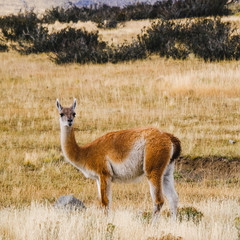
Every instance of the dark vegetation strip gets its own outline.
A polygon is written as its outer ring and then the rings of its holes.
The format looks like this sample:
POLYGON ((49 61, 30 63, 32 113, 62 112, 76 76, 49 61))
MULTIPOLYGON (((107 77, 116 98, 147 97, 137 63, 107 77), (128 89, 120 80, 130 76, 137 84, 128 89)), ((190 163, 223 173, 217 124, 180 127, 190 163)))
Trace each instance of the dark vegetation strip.
POLYGON ((147 3, 139 3, 132 5, 128 5, 122 8, 114 6, 113 7, 106 5, 97 5, 89 7, 79 7, 69 2, 69 7, 65 8, 61 7, 55 7, 51 9, 45 11, 45 14, 43 15, 42 22, 47 23, 53 23, 56 21, 63 22, 67 22, 88 21, 92 21, 97 23, 99 27, 107 27, 109 28, 116 27, 117 23, 120 22, 132 20, 151 19, 163 19, 167 20, 171 19, 195 17, 208 16, 214 16, 228 14, 229 12, 227 5, 228 0, 179 0, 175 1, 171 0, 167 0, 163 1, 158 1, 153 4, 147 3))
MULTIPOLYGON (((10 42, 11 47, 23 54, 38 53, 45 52, 49 54, 50 58, 59 64, 75 62, 83 64, 88 62, 97 63, 105 63, 109 62, 114 63, 145 58, 152 54, 157 54, 163 57, 178 59, 186 59, 191 54, 208 61, 230 60, 234 59, 239 61, 240 55, 240 36, 236 29, 233 28, 229 22, 222 22, 220 17, 214 18, 192 18, 183 21, 177 20, 160 20, 153 22, 149 28, 144 28, 137 38, 130 43, 126 43, 115 45, 110 45, 106 42, 101 40, 99 36, 98 31, 88 32, 84 29, 76 29, 68 27, 56 33, 50 33, 44 22, 51 22, 46 17, 52 14, 45 14, 41 21, 33 11, 25 11, 27 12, 6 16, 0 18, 0 26, 3 37, 0 40, 0 51, 6 51, 10 42)), ((179 9, 186 9, 185 4, 193 4, 188 9, 185 15, 178 14, 178 16, 192 16, 192 8, 195 4, 204 2, 205 15, 223 13, 227 1, 215 0, 202 0, 180 1, 171 2, 173 1, 158 2, 151 7, 165 6, 165 9, 172 9, 173 12, 177 13, 179 9), (211 11, 213 5, 218 6, 214 11, 219 8, 218 12, 211 11), (179 6, 175 12, 173 6, 179 6)), ((92 12, 91 16, 99 16, 96 14, 106 9, 115 9, 115 7, 110 7, 104 6, 94 9, 89 8, 92 12)), ((131 9, 148 9, 149 4, 139 4, 132 6, 127 6, 121 10, 131 9)), ((106 20, 108 15, 104 14, 100 14, 101 18, 106 20)), ((157 10, 158 14, 163 14, 164 11, 157 10)), ((78 9, 75 5, 68 9, 78 9)), ((70 16, 79 16, 75 13, 70 16)), ((139 16, 135 13, 131 16, 139 16)), ((68 10, 61 9, 64 12, 68 10)), ((143 17, 145 15, 139 14, 143 17)))

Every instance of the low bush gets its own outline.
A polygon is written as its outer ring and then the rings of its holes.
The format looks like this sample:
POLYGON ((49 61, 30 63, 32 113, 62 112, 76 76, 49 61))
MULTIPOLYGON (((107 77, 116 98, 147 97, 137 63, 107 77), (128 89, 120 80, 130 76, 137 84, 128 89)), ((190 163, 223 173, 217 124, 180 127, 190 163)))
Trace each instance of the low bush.
POLYGON ((129 44, 126 42, 122 44, 120 44, 116 46, 112 46, 109 50, 109 62, 115 63, 120 62, 132 60, 143 59, 147 57, 147 52, 145 47, 140 41, 134 40, 133 42, 129 44))
POLYGON ((8 46, 5 44, 0 42, 0 52, 4 52, 8 51, 8 46))
POLYGON ((37 17, 37 16, 32 9, 31 11, 25 11, 24 13, 20 12, 16 15, 14 15, 4 16, 0 17, 0 28, 3 34, 7 39, 12 41, 16 41, 23 38, 27 41, 32 41, 31 37, 36 34, 38 24, 40 21, 37 17))
POLYGON ((108 50, 106 42, 99 40, 98 32, 87 32, 86 30, 78 29, 78 30, 71 28, 66 28, 57 33, 51 34, 49 38, 53 46, 52 52, 54 53, 53 58, 56 63, 67 63, 71 62, 84 63, 90 62, 97 63, 103 63, 108 62, 108 50))
POLYGON ((103 63, 108 61, 107 53, 107 46, 106 42, 100 41, 98 32, 88 32, 83 29, 76 29, 69 27, 65 28, 58 32, 50 34, 49 33, 48 29, 40 25, 39 25, 35 34, 31 36, 32 42, 26 41, 24 37, 17 41, 19 44, 16 50, 23 54, 38 53, 46 52, 47 53, 52 52, 51 58, 58 63, 67 63, 72 62, 85 63, 90 61, 96 63, 103 63))
POLYGON ((47 9, 44 14, 42 18, 42 22, 45 23, 54 23, 55 21, 64 22, 68 22, 72 21, 73 22, 82 21, 86 21, 90 20, 90 16, 89 18, 90 12, 91 11, 89 8, 85 8, 85 7, 80 8, 72 4, 69 4, 71 5, 67 8, 60 7, 58 6, 51 9, 47 9))
POLYGON ((88 11, 88 20, 92 21, 98 24, 96 25, 101 28, 113 28, 117 27, 118 19, 118 15, 120 11, 120 7, 111 7, 105 4, 104 5, 100 5, 100 6, 95 8, 85 9, 85 11, 88 11))
POLYGON ((51 38, 51 37, 47 28, 40 25, 36 26, 36 27, 34 32, 28 35, 29 37, 29 39, 23 34, 21 38, 17 40, 18 44, 19 45, 14 45, 14 49, 15 49, 21 53, 24 54, 39 53, 48 52, 52 51, 55 47, 56 44, 55 43, 51 38))
POLYGON ((98 28, 102 28, 107 29, 116 28, 118 23, 117 21, 113 19, 113 20, 111 19, 109 20, 107 20, 99 22, 97 25, 98 28))
POLYGON ((238 60, 240 56, 239 57, 240 41, 240 37, 237 33, 235 28, 234 30, 229 22, 222 22, 220 18, 214 20, 210 19, 203 19, 191 21, 187 21, 184 32, 184 41, 189 47, 194 54, 198 57, 203 58, 206 62, 207 60, 211 61, 228 60, 234 59, 238 60))
MULTIPOLYGON (((56 33, 49 34, 48 28, 42 25, 32 11, 27 13, 20 13, 14 17, 4 17, 0 18, 0 26, 5 39, 19 43, 18 45, 14 44, 16 50, 25 54, 47 52, 52 52, 51 57, 56 63, 66 63, 75 62, 83 64, 88 62, 99 63, 103 63, 110 62, 114 63, 145 58, 149 55, 154 54, 158 54, 162 57, 177 59, 186 59, 191 53, 200 58, 202 58, 206 61, 212 61, 229 60, 234 59, 239 60, 240 56, 240 36, 236 29, 233 28, 229 22, 222 22, 220 18, 216 18, 212 19, 208 18, 188 19, 183 21, 177 20, 160 20, 153 22, 149 28, 144 28, 139 36, 130 43, 125 42, 116 46, 112 45, 110 46, 99 38, 98 32, 88 32, 83 29, 66 28, 56 33)), ((7 45, 3 42, 0 42, 0 51, 7 51, 7 45)))
POLYGON ((163 57, 163 56, 167 57, 171 57, 175 59, 184 59, 188 56, 189 52, 188 46, 184 43, 183 38, 184 34, 182 33, 184 30, 184 25, 180 23, 177 23, 173 21, 164 21, 160 20, 152 23, 151 27, 145 28, 140 36, 138 36, 139 40, 146 48, 151 54, 156 53, 163 57))
POLYGON ((0 52, 3 52, 8 51, 8 47, 6 43, 3 39, 0 38, 0 52))
POLYGON ((58 7, 54 7, 45 11, 42 21, 46 23, 52 23, 56 21, 63 22, 67 22, 88 21, 92 21, 97 23, 99 27, 104 27, 108 28, 116 27, 118 22, 133 20, 150 19, 154 19, 159 18, 167 20, 168 19, 173 19, 190 17, 211 16, 223 15, 228 13, 226 5, 229 0, 179 0, 175 1, 171 0, 167 0, 163 1, 158 1, 153 4, 147 3, 138 3, 126 6, 122 8, 114 6, 112 7, 105 4, 101 5, 96 5, 93 7, 88 8, 84 7, 78 7, 70 2, 68 8, 58 7), (111 24, 103 24, 106 22, 111 24))
POLYGON ((65 29, 58 33, 51 35, 51 39, 55 39, 57 43, 58 48, 55 48, 53 57, 54 61, 59 64, 72 62, 81 63, 81 64, 90 62, 95 63, 103 63, 110 62, 114 63, 131 60, 141 59, 147 56, 145 49, 137 40, 130 44, 125 43, 115 46, 108 46, 106 42, 99 40, 98 32, 93 32, 89 33, 85 31, 81 30, 77 30, 70 28, 69 29, 65 29))
POLYGON ((202 58, 206 61, 213 61, 239 59, 240 47, 240 35, 238 35, 236 29, 232 28, 230 23, 226 22, 222 22, 220 18, 214 19, 190 19, 183 22, 169 21, 164 21, 160 20, 152 23, 151 27, 143 30, 143 33, 138 37, 143 45, 145 45, 147 50, 151 53, 158 53, 160 56, 171 57, 175 59, 186 59, 191 52, 196 56, 202 58))
POLYGON ((187 18, 191 17, 212 16, 216 16, 226 14, 228 13, 228 10, 226 6, 228 0, 179 0, 175 1, 171 0, 167 0, 165 1, 158 1, 153 5, 154 11, 152 11, 152 18, 170 19, 187 18))
POLYGON ((202 212, 198 211, 196 208, 192 207, 184 207, 179 209, 178 208, 177 217, 180 222, 184 221, 182 220, 188 221, 192 221, 196 224, 197 224, 202 220, 203 216, 204 216, 202 212))
POLYGON ((30 45, 28 41, 25 45, 20 40, 21 52, 26 53, 51 52, 55 53, 53 59, 58 63, 67 63, 71 62, 84 63, 90 62, 97 63, 103 63, 110 62, 114 63, 145 58, 149 55, 154 54, 158 54, 162 57, 177 59, 186 59, 191 53, 200 58, 202 58, 206 61, 215 61, 236 59, 237 61, 240 57, 240 35, 238 35, 236 30, 231 27, 230 23, 226 22, 222 22, 220 18, 214 19, 191 19, 184 21, 160 20, 152 23, 151 27, 143 29, 142 33, 131 43, 126 42, 122 44, 109 46, 106 42, 99 40, 98 32, 92 32, 88 33, 86 30, 67 28, 57 33, 49 34, 46 28, 38 26, 38 30, 33 37, 30 45))

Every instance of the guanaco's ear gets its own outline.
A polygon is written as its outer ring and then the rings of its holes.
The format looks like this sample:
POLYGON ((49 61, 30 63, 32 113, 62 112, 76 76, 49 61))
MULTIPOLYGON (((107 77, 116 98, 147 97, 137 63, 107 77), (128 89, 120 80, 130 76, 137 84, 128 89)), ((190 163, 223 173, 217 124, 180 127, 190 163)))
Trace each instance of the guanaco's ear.
POLYGON ((56 101, 57 107, 59 111, 60 112, 63 108, 59 102, 58 98, 56 101))
POLYGON ((72 109, 75 110, 76 106, 76 98, 74 98, 74 103, 73 101, 72 109))

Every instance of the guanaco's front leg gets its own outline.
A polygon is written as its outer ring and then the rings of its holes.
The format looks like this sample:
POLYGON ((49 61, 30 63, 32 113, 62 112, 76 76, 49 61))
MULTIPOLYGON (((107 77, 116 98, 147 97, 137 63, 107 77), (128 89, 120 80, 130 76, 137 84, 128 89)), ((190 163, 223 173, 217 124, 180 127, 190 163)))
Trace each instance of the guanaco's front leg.
POLYGON ((101 202, 101 206, 107 210, 110 208, 111 202, 111 181, 110 177, 109 177, 105 175, 101 175, 97 181, 99 195, 101 202))

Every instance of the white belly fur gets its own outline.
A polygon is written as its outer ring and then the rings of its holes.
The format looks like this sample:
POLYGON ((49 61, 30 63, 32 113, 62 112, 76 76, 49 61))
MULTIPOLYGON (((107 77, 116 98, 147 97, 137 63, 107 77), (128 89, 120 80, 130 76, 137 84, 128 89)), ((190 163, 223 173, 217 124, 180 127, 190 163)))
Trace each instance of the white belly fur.
POLYGON ((144 170, 145 150, 145 141, 146 140, 143 139, 139 140, 134 144, 132 149, 126 159, 125 159, 120 163, 116 163, 114 162, 107 156, 108 163, 110 172, 112 176, 112 182, 129 182, 138 180, 139 178, 140 177, 144 175, 144 170))

